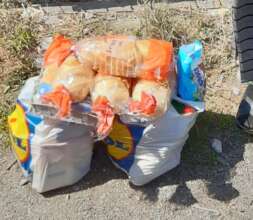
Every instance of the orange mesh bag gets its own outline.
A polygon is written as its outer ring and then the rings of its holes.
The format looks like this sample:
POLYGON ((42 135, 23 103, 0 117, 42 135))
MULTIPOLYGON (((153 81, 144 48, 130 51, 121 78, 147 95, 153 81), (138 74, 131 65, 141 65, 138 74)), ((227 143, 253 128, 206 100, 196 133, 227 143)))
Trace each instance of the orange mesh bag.
POLYGON ((97 113, 98 119, 98 123, 99 125, 97 131, 98 134, 103 136, 109 132, 112 127, 113 120, 116 113, 121 113, 128 110, 128 104, 130 97, 129 91, 131 84, 131 80, 124 78, 115 76, 98 74, 95 78, 94 85, 91 90, 92 108, 93 112, 97 113))
POLYGON ((58 116, 61 117, 65 117, 70 115, 72 101, 71 100, 71 96, 68 91, 64 86, 59 86, 52 92, 48 93, 41 97, 44 102, 53 104, 54 106, 58 108, 58 116))
POLYGON ((146 93, 143 91, 142 90, 140 100, 136 101, 134 100, 130 102, 129 107, 129 111, 132 112, 142 114, 147 116, 149 115, 153 115, 155 113, 157 106, 155 97, 146 93))
POLYGON ((169 99, 171 95, 171 88, 168 86, 155 81, 145 80, 138 80, 135 85, 134 85, 132 94, 131 101, 129 104, 129 111, 145 115, 145 116, 158 117, 164 114, 167 110, 169 103, 169 99))

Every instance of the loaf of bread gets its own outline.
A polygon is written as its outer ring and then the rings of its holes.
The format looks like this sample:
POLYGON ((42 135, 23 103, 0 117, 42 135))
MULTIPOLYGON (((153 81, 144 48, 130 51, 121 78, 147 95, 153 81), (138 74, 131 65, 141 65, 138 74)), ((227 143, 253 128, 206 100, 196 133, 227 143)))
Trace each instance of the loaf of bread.
POLYGON ((53 63, 46 65, 44 68, 42 73, 41 82, 51 85, 52 85, 55 80, 56 77, 58 72, 59 66, 58 67, 57 63, 53 63))
POLYGON ((155 106, 156 104, 155 111, 150 116, 158 117, 159 116, 166 112, 169 102, 168 97, 170 97, 171 91, 169 86, 161 84, 162 83, 152 81, 144 80, 139 80, 136 84, 133 89, 132 98, 133 101, 141 102, 143 92, 144 93, 154 97, 155 101, 155 106))
POLYGON ((170 64, 172 63, 173 48, 171 43, 165 41, 152 39, 148 40, 137 40, 130 37, 123 37, 111 36, 109 37, 103 37, 95 39, 88 39, 78 42, 73 48, 74 52, 77 56, 80 62, 84 63, 100 74, 143 79, 161 81, 167 81, 170 68, 170 64))
POLYGON ((110 105, 114 110, 114 111, 118 113, 122 111, 123 109, 127 109, 129 98, 130 98, 129 93, 130 84, 128 80, 123 78, 114 76, 106 75, 100 75, 98 74, 95 78, 94 86, 91 90, 91 98, 93 103, 95 103, 98 98, 104 97, 108 100, 110 105))
POLYGON ((55 79, 53 83, 53 87, 55 88, 60 85, 63 85, 69 92, 72 98, 73 103, 74 102, 78 102, 82 101, 86 98, 89 93, 90 89, 93 85, 94 79, 94 73, 91 68, 87 68, 77 60, 75 56, 71 55, 66 58, 66 59, 60 66, 56 75, 55 79))

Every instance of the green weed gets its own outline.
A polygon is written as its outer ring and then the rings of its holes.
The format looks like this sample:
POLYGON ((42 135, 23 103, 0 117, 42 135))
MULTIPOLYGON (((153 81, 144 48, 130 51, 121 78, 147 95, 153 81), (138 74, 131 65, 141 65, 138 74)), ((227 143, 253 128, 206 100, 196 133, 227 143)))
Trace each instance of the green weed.
POLYGON ((29 26, 25 27, 21 24, 22 25, 17 26, 14 32, 9 38, 8 45, 11 51, 18 56, 22 56, 23 52, 26 51, 30 50, 30 49, 35 47, 37 45, 36 32, 29 27, 29 26))

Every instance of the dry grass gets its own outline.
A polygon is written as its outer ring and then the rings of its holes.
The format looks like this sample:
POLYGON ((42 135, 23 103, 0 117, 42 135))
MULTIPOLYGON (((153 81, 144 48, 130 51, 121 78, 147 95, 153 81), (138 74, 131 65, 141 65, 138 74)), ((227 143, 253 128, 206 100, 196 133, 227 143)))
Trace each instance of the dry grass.
POLYGON ((143 33, 143 37, 150 37, 150 36, 167 40, 173 42, 176 48, 183 44, 191 42, 196 39, 201 40, 205 47, 205 55, 204 66, 207 71, 217 69, 221 70, 231 63, 231 24, 230 13, 225 13, 217 16, 209 14, 205 11, 184 9, 186 10, 166 9, 158 8, 153 10, 148 9, 144 10, 141 21, 141 29, 143 33))
POLYGON ((173 9, 158 7, 151 9, 148 7, 144 7, 134 15, 121 15, 117 15, 118 19, 112 15, 95 16, 91 19, 87 19, 84 14, 70 15, 64 17, 63 22, 59 25, 52 27, 48 30, 50 34, 60 32, 75 39, 79 39, 81 38, 109 33, 131 34, 136 35, 141 38, 147 38, 152 37, 172 41, 176 49, 182 44, 191 42, 196 39, 200 39, 205 47, 205 55, 204 64, 207 74, 214 74, 226 71, 230 68, 232 64, 231 60, 233 59, 232 55, 231 20, 231 14, 225 12, 218 15, 217 14, 213 15, 209 14, 205 11, 185 9, 173 9))
POLYGON ((23 85, 24 81, 31 76, 37 73, 37 69, 34 63, 34 57, 36 53, 36 49, 38 36, 38 25, 33 21, 29 19, 23 19, 20 14, 15 12, 1 11, 0 16, 0 64, 1 68, 0 77, 1 81, 0 86, 0 92, 2 95, 0 98, 1 103, 0 108, 0 129, 1 137, 0 146, 4 146, 4 147, 8 145, 7 128, 7 124, 6 122, 7 116, 13 108, 19 88, 23 85))
POLYGON ((203 62, 207 79, 207 94, 205 98, 207 110, 219 113, 233 115, 236 113, 242 93, 238 96, 233 94, 234 89, 244 90, 244 86, 239 84, 239 80, 236 76, 237 72, 237 67, 235 63, 234 54, 232 47, 233 43, 231 11, 221 11, 215 14, 211 14, 205 11, 186 9, 175 9, 157 8, 153 10, 147 8, 140 12, 140 25, 138 33, 141 37, 154 37, 164 39, 173 42, 176 49, 177 50, 180 45, 191 42, 196 39, 202 40, 205 50, 204 52, 205 56, 203 62))

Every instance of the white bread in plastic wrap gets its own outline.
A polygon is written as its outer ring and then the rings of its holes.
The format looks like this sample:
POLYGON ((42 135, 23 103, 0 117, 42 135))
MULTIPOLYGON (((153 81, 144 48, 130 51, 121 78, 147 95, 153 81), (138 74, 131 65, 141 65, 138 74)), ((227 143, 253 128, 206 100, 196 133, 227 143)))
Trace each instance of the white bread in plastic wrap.
POLYGON ((149 95, 155 96, 154 97, 156 101, 156 108, 155 113, 151 116, 159 116, 165 113, 168 107, 169 102, 169 98, 167 98, 171 96, 171 89, 168 85, 162 84, 158 82, 145 80, 139 80, 136 84, 133 89, 132 95, 132 99, 135 101, 141 101, 141 97, 143 92, 149 95))
POLYGON ((90 88, 93 84, 94 80, 94 72, 89 68, 79 62, 74 55, 69 55, 62 64, 58 66, 54 64, 47 65, 45 69, 43 74, 42 81, 43 82, 51 84, 56 89, 59 85, 63 85, 69 92, 72 98, 72 102, 79 102, 84 100, 87 96, 89 94, 90 88))
POLYGON ((120 77, 113 76, 107 75, 97 75, 95 78, 94 86, 91 90, 91 98, 94 103, 98 97, 105 97, 109 101, 110 105, 114 108, 115 112, 120 112, 122 109, 127 108, 128 102, 130 97, 129 96, 129 89, 130 85, 129 85, 128 81, 120 77))

